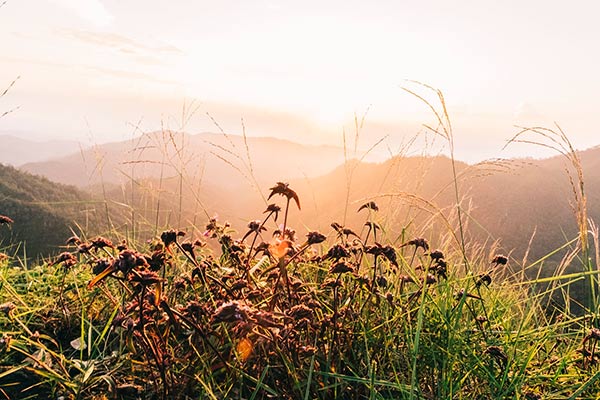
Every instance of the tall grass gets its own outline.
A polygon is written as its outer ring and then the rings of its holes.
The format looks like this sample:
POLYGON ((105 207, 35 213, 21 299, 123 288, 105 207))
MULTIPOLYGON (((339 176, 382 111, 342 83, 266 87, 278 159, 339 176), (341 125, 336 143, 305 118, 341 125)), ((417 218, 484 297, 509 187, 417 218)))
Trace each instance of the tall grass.
MULTIPOLYGON (((350 201, 355 164, 350 163, 345 142, 347 189, 344 216, 356 208, 365 221, 363 226, 333 225, 329 236, 313 231, 302 237, 287 228, 287 217, 292 201, 300 208, 302 194, 281 182, 272 187, 269 195, 261 194, 268 206, 263 222, 250 218, 247 232, 238 232, 210 215, 201 204, 208 222, 204 229, 180 230, 183 192, 193 187, 186 165, 185 145, 166 129, 158 137, 162 152, 161 165, 173 167, 178 172, 179 204, 175 219, 161 218, 160 190, 144 238, 143 219, 130 204, 132 235, 116 246, 103 237, 73 242, 59 258, 27 269, 15 267, 16 257, 0 258, 0 397, 11 398, 108 398, 207 398, 266 399, 270 398, 411 399, 489 399, 594 398, 600 388, 597 347, 600 331, 596 329, 597 271, 592 265, 589 231, 598 257, 598 227, 588 220, 581 162, 564 133, 535 128, 520 131, 510 142, 529 141, 524 135, 534 134, 551 142, 547 146, 560 150, 569 162, 579 236, 563 246, 568 249, 577 240, 578 248, 568 253, 554 275, 542 276, 540 267, 548 256, 523 264, 468 238, 469 205, 459 183, 470 175, 456 172, 452 129, 442 93, 418 82, 416 86, 434 94, 441 111, 416 90, 405 89, 430 107, 439 126, 427 128, 448 142, 453 171, 452 187, 456 204, 450 209, 439 209, 434 200, 399 191, 375 194, 357 205, 350 201), (383 215, 398 215, 376 203, 383 199, 404 202, 430 217, 421 228, 407 220, 401 233, 383 215), (589 315, 571 314, 569 306, 571 285, 586 281, 590 288, 589 315), (548 307, 549 301, 559 295, 565 302, 564 308, 548 307), (566 269, 578 259, 585 269, 571 273, 566 269), (273 223, 280 212, 285 214, 283 225, 273 223), (268 222, 280 229, 265 233, 268 222), (178 225, 176 230, 166 230, 168 222, 178 225)), ((219 149, 257 186, 246 140, 243 157, 235 147, 219 149)), ((354 151, 356 155, 363 119, 355 118, 354 151)), ((131 185, 138 184, 134 163, 129 171, 131 185)), ((490 163, 487 167, 503 169, 503 163, 490 163)), ((113 232, 119 243, 124 233, 113 232)))

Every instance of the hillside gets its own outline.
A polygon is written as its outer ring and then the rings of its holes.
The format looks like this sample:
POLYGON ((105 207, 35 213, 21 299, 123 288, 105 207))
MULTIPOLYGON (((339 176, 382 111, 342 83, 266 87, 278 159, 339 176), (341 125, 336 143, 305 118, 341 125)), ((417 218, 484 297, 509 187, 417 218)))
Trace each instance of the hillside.
POLYGON ((4 252, 10 252, 18 250, 20 255, 24 254, 23 244, 28 256, 46 255, 58 251, 57 246, 64 244, 65 239, 72 235, 71 228, 76 229, 75 220, 79 221, 82 227, 90 232, 98 228, 98 213, 96 209, 97 203, 92 202, 90 196, 85 194, 74 187, 54 183, 45 178, 28 174, 11 167, 0 164, 0 214, 10 216, 15 222, 10 226, 0 226, 0 247, 4 248, 4 252))

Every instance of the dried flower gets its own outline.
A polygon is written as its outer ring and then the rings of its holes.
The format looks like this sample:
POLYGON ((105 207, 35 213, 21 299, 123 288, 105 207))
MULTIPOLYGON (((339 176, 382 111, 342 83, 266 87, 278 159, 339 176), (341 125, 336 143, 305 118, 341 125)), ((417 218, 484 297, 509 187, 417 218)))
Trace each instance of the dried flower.
POLYGON ((7 224, 5 225, 13 224, 14 222, 14 220, 9 217, 4 215, 0 215, 0 225, 7 224))
POLYGON ((162 232, 161 237, 161 239, 165 246, 168 247, 173 243, 175 243, 177 239, 178 238, 176 237, 185 236, 185 232, 181 231, 176 231, 172 229, 167 231, 162 232))
POLYGON ((249 318, 249 308, 237 301, 231 301, 223 304, 217 308, 213 314, 211 319, 212 323, 227 322, 232 322, 247 321, 249 318))
POLYGON ((53 265, 55 265, 63 263, 64 268, 68 268, 73 266, 77 264, 77 259, 74 255, 69 252, 64 252, 60 254, 54 262, 53 265))
POLYGON ((330 248, 324 258, 325 259, 333 259, 337 261, 342 258, 346 258, 351 256, 347 249, 343 246, 339 244, 336 244, 330 248))
POLYGON ((506 256, 502 255, 497 255, 491 260, 492 264, 501 265, 505 265, 508 263, 508 259, 506 256))
POLYGON ((344 262, 339 262, 335 264, 329 269, 329 273, 334 274, 344 273, 349 272, 354 272, 354 270, 353 266, 348 263, 344 262))
POLYGON ((374 201, 370 201, 360 206, 357 212, 359 212, 363 209, 369 209, 375 211, 379 211, 379 209, 377 205, 374 201))
POLYGON ((316 231, 312 231, 307 234, 307 244, 310 245, 321 243, 326 240, 326 236, 316 231))
POLYGON ((405 243, 400 247, 403 247, 408 245, 412 245, 416 247, 414 248, 421 248, 425 251, 429 251, 429 245, 428 241, 424 238, 415 238, 405 243))
POLYGON ((15 304, 11 302, 8 302, 0 304, 0 313, 2 313, 6 315, 7 316, 16 308, 15 304))
POLYGON ((274 214, 274 219, 276 223, 278 216, 278 215, 281 210, 281 208, 277 205, 273 203, 267 206, 267 209, 262 213, 270 213, 274 214))
POLYGON ((491 276, 488 274, 480 274, 477 281, 476 282, 476 287, 480 287, 483 283, 484 284, 487 286, 489 286, 491 284, 492 280, 491 276))
POLYGON ((270 188, 271 192, 267 199, 268 200, 273 196, 277 194, 284 196, 289 200, 292 199, 296 202, 298 209, 301 209, 299 198, 296 192, 289 188, 289 183, 277 182, 274 187, 270 188))
POLYGON ((102 237, 97 237, 91 241, 91 247, 97 249, 101 249, 106 247, 113 248, 114 248, 113 244, 112 243, 109 239, 102 237))
POLYGON ((435 251, 430 252, 430 258, 435 261, 440 260, 444 258, 444 255, 442 251, 438 250, 433 250, 435 251))

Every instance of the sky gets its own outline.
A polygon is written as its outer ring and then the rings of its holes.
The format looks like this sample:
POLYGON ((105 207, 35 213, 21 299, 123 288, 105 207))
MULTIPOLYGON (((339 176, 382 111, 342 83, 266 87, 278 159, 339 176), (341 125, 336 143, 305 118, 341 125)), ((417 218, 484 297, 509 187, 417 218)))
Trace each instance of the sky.
POLYGON ((281 0, 231 1, 175 0, 168 2, 101 0, 7 0, 0 8, 0 93, 19 77, 0 102, 0 114, 15 109, 0 119, 0 131, 34 139, 60 138, 95 143, 127 139, 136 134, 165 127, 195 133, 222 129, 228 133, 278 137, 304 143, 341 145, 355 137, 355 116, 364 120, 358 148, 366 149, 383 138, 376 150, 384 154, 398 153, 416 134, 418 138, 410 152, 448 151, 445 142, 426 132, 422 125, 435 123, 428 106, 402 88, 409 88, 439 107, 435 96, 415 80, 442 90, 453 128, 456 156, 471 163, 485 158, 548 155, 538 147, 514 144, 503 150, 505 144, 518 130, 515 126, 552 126, 556 121, 580 150, 600 144, 596 115, 600 105, 600 53, 598 49, 600 3, 593 1, 418 1, 295 1, 281 0))

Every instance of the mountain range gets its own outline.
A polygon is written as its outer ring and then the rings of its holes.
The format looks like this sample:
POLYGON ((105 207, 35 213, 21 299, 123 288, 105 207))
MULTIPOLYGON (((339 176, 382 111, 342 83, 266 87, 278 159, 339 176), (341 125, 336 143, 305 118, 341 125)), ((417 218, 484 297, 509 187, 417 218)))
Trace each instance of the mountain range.
POLYGON ((79 145, 76 141, 60 140, 33 140, 25 137, 27 135, 19 132, 12 132, 8 133, 2 132, 0 135, 0 163, 18 167, 24 164, 32 162, 44 161, 63 156, 79 151, 79 145))
MULTIPOLYGON (((542 257, 576 236, 573 190, 567 172, 571 168, 564 158, 495 160, 472 165, 440 156, 395 156, 380 164, 345 158, 343 148, 309 146, 271 138, 246 138, 232 135, 159 132, 141 136, 133 140, 106 144, 43 162, 27 163, 21 169, 59 182, 76 185, 104 201, 115 215, 129 215, 122 224, 140 233, 146 228, 152 233, 160 227, 176 227, 201 235, 206 220, 214 215, 229 222, 242 235, 248 221, 262 217, 270 187, 277 181, 286 181, 299 194, 302 210, 291 210, 290 222, 300 233, 315 229, 332 234, 331 221, 344 224, 359 232, 367 214, 355 212, 364 201, 376 200, 380 208, 377 219, 383 226, 388 240, 399 242, 405 234, 431 236, 433 232, 443 232, 446 225, 456 226, 457 193, 461 206, 467 239, 472 242, 490 245, 497 242, 499 249, 521 259, 529 248, 529 259, 542 257), (454 191, 454 170, 456 171, 458 193, 454 191)), ((583 171, 590 219, 600 219, 600 147, 579 152, 583 171)))

